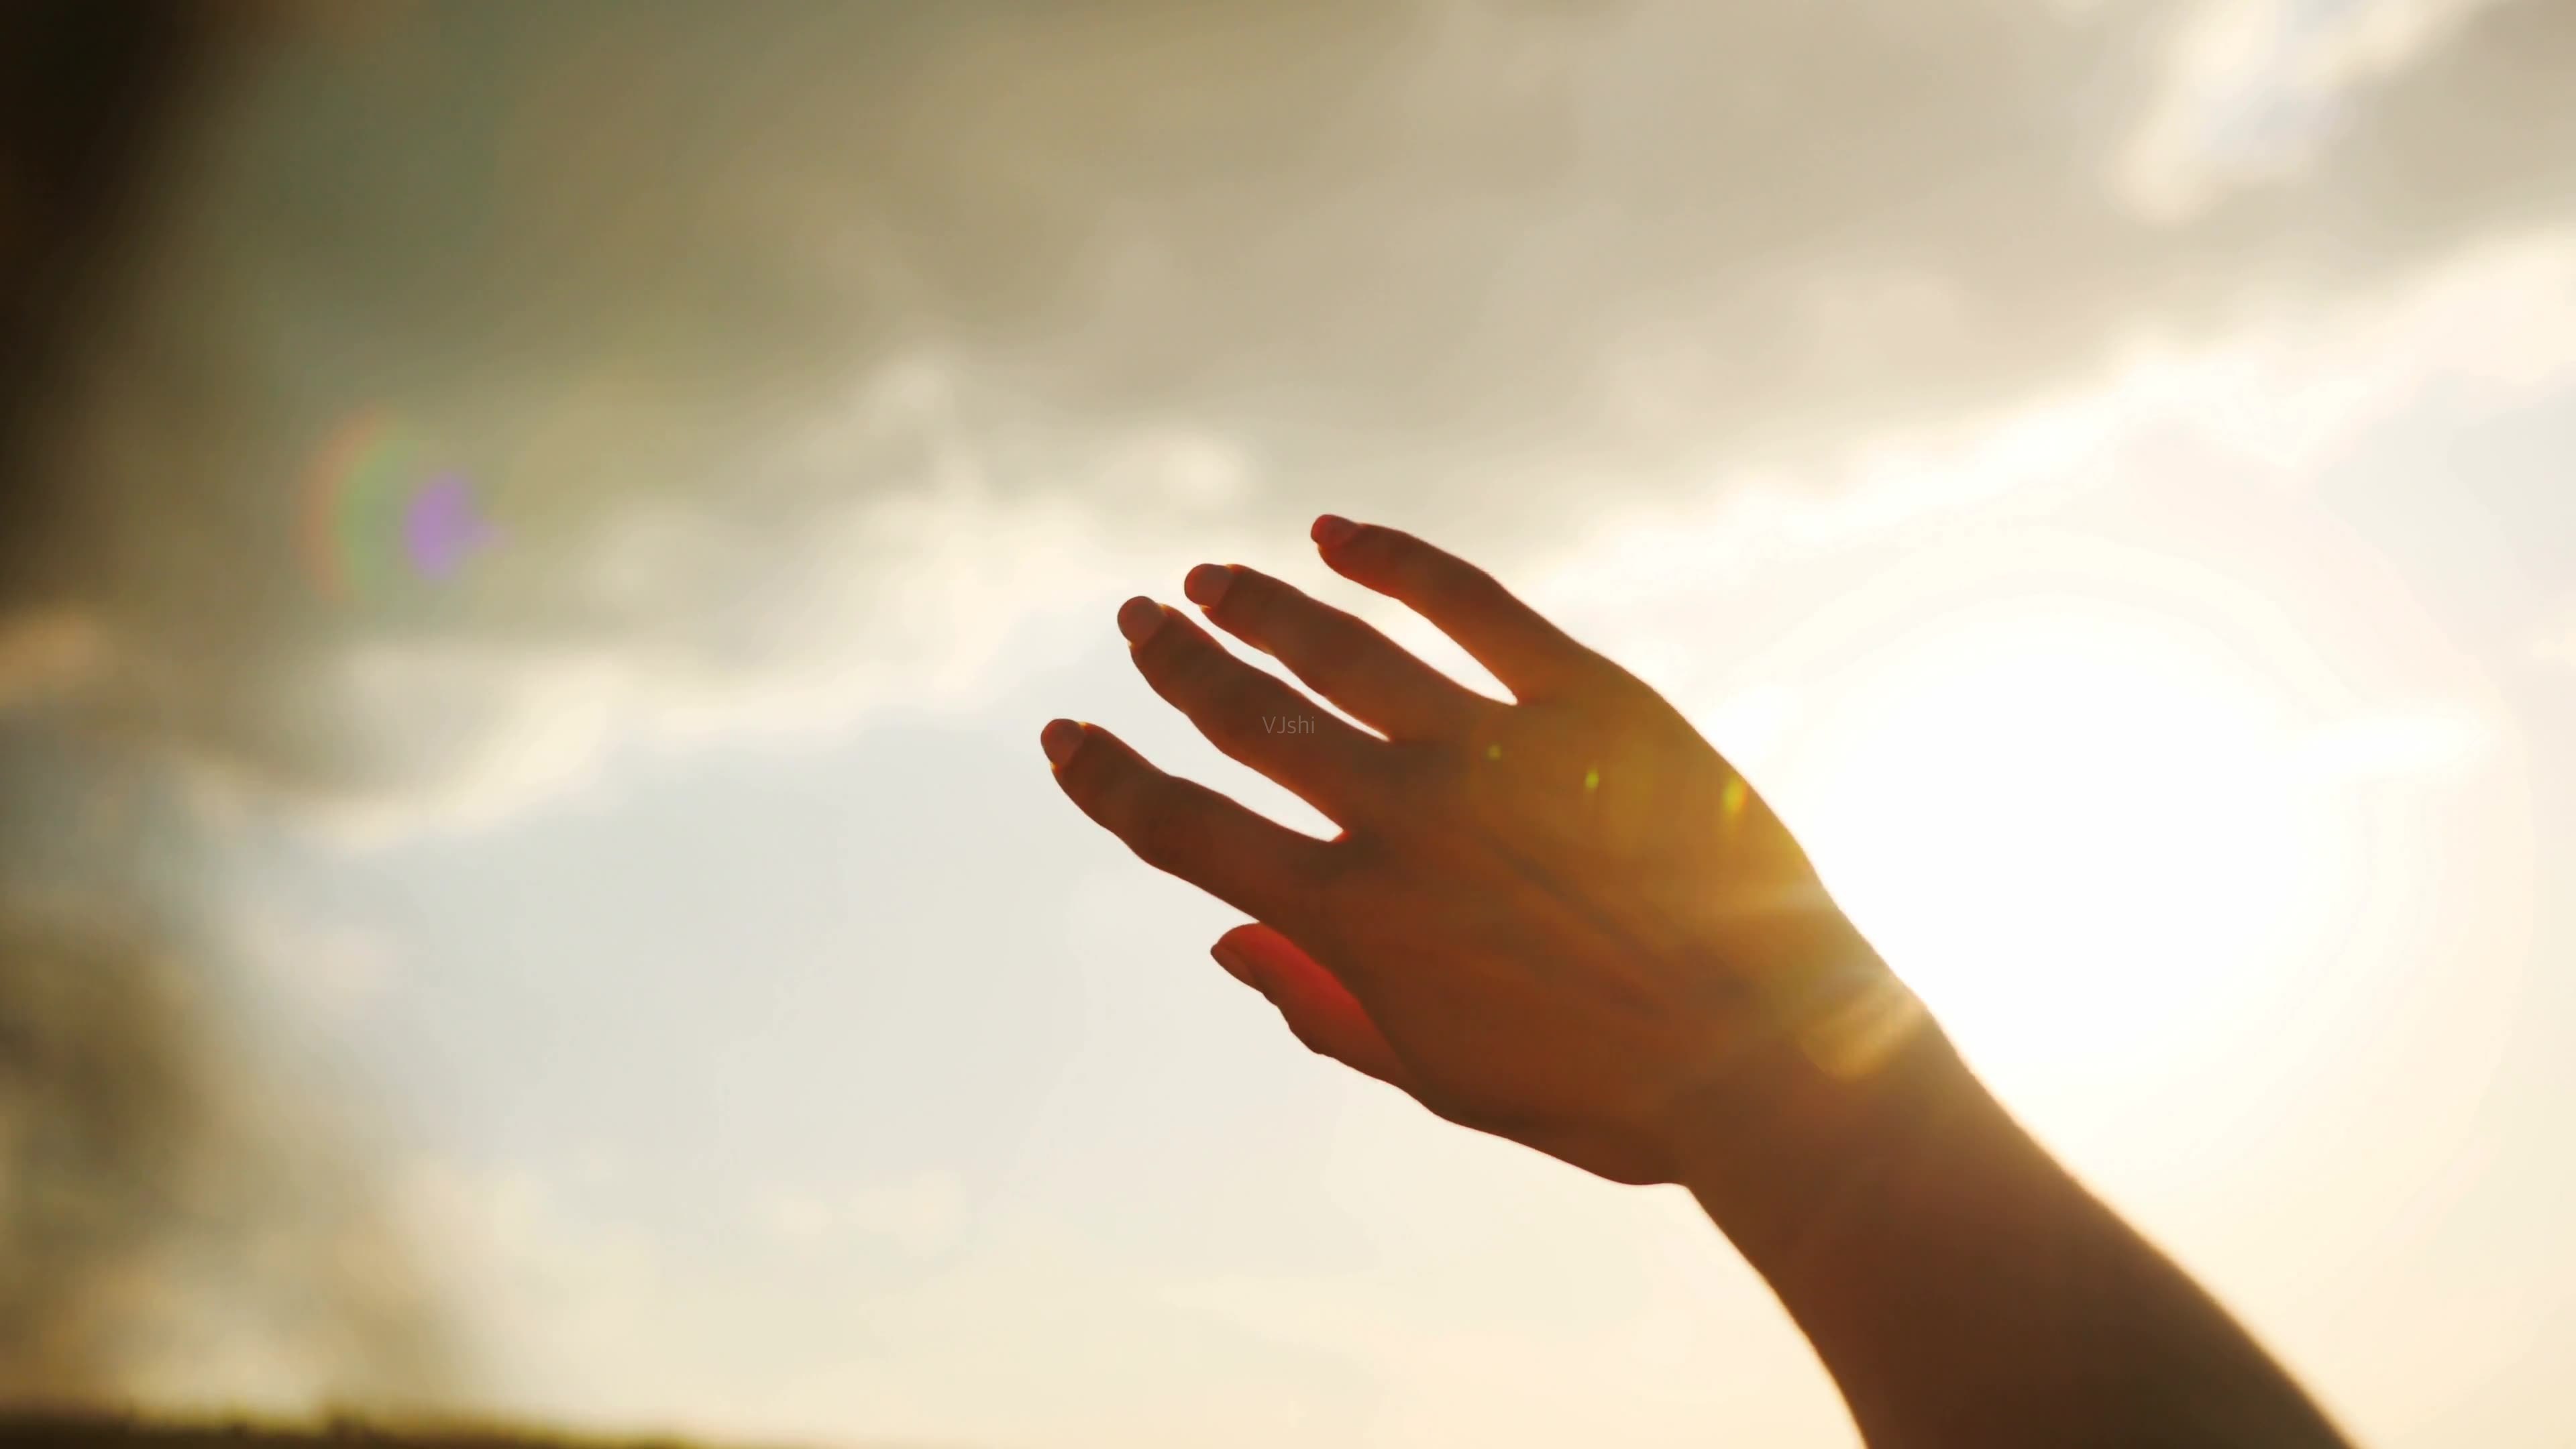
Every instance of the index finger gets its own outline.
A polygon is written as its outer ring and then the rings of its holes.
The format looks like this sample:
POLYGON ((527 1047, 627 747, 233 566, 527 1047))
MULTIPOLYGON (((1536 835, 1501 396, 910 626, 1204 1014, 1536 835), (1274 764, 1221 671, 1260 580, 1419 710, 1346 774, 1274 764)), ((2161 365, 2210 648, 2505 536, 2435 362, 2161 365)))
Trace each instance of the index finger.
POLYGON ((1162 772, 1105 729, 1060 718, 1047 724, 1040 737, 1060 787, 1087 816, 1119 838, 1144 862, 1201 888, 1247 914, 1274 921, 1306 921, 1336 862, 1332 845, 1291 830, 1202 785, 1162 772))

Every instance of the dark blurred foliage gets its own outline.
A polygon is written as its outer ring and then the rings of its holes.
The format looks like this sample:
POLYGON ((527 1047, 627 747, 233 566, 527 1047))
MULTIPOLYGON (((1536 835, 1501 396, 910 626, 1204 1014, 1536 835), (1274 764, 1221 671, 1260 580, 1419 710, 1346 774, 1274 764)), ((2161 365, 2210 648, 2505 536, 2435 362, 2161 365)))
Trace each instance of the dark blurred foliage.
POLYGON ((144 196, 153 157, 228 19, 251 13, 238 7, 89 0, 21 0, 0 8, 0 481, 7 511, 0 515, 0 562, 14 578, 42 533, 41 520, 25 513, 33 471, 21 456, 35 411, 43 405, 56 363, 82 312, 111 274, 119 245, 135 233, 127 221, 144 196))
POLYGON ((461 1427, 402 1429, 350 1417, 314 1427, 291 1427, 240 1422, 174 1423, 113 1416, 29 1416, 0 1417, 0 1446, 59 1446, 63 1449, 263 1449, 327 1449, 331 1446, 373 1445, 388 1449, 682 1449, 683 1441, 668 1438, 630 1439, 568 1438, 536 1431, 494 1427, 461 1427))
MULTIPOLYGON (((114 865, 71 890, 40 867, 79 826, 52 774, 65 760, 33 745, 25 721, 0 726, 10 766, 0 779, 0 1059, 0 1400, 54 1404, 117 1402, 136 1368, 246 1324, 303 1354, 322 1379, 358 1396, 412 1393, 442 1377, 445 1349, 357 1174, 319 1126, 280 1108, 276 1085, 232 1030, 203 963, 175 945, 154 902, 114 865), (209 1281, 220 1312, 202 1311, 209 1281)), ((57 0, 0 6, 0 590, 12 603, 44 598, 57 505, 29 454, 80 334, 114 283, 153 196, 156 169, 223 43, 279 12, 259 7, 57 0)), ((0 1433, 10 1443, 143 1442, 141 1429, 15 1422, 0 1433)))

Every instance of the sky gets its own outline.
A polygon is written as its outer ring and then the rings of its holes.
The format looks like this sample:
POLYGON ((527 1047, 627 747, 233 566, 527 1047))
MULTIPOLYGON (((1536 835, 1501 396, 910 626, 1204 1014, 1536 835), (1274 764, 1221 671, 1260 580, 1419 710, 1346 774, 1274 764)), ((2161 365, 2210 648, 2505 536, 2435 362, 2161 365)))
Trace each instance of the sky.
MULTIPOLYGON (((146 1402, 296 1406, 350 1396, 773 1442, 981 1445, 1855 1442, 1828 1381, 1766 1290, 1677 1189, 1622 1189, 1447 1123, 1305 1051, 1205 954, 1232 914, 1140 865, 1058 797, 1033 736, 1068 714, 1309 829, 1319 818, 1195 738, 1125 664, 1111 611, 1212 558, 1303 582, 1491 690, 1445 640, 1329 577, 1303 540, 1318 510, 1399 524, 1469 554, 1679 704, 1780 810, 1841 900, 2026 1125, 2242 1317, 2365 1443, 2562 1445, 2576 1425, 2548 1370, 2576 1358, 2576 916, 2576 96, 2576 12, 2555 0, 2142 0, 1756 7, 1428 0, 1399 5, 393 7, 318 11, 241 49, 155 191, 129 279, 54 410, 45 557, 0 590, 10 939, 83 940, 179 1035, 225 1044, 147 1100, 220 1205, 214 1234, 133 1227, 134 1252, 50 1297, 9 1282, 6 1344, 98 1343, 83 1372, 146 1402), (462 477, 493 532, 452 577, 410 578, 385 513, 312 527, 314 499, 462 477), (371 481, 332 447, 366 417, 402 447, 371 481)), ((0 1100, 22 1237, 43 1181, 24 1090, 0 1100)), ((68 1044, 114 1013, 37 1001, 68 1044)))

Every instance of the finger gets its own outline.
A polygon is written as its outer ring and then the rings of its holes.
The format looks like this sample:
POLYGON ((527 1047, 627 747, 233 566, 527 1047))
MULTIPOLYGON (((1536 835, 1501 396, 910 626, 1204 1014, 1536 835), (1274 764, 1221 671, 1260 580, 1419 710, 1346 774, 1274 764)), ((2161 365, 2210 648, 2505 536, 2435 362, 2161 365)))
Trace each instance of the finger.
POLYGON ((1316 600, 1290 585, 1246 567, 1205 564, 1193 569, 1184 582, 1185 592, 1215 624, 1276 658, 1328 700, 1396 740, 1454 739, 1467 735, 1484 700, 1411 654, 1364 621, 1316 600))
POLYGON ((1180 710, 1219 750, 1279 782, 1337 821, 1373 794, 1385 745, 1322 708, 1286 682, 1230 653, 1191 619, 1140 596, 1123 605, 1117 618, 1137 667, 1156 693, 1180 710))
POLYGON ((1119 838, 1144 862, 1197 886, 1238 909, 1273 920, 1303 920, 1331 871, 1333 847, 1275 823, 1208 788, 1160 771, 1103 728, 1060 719, 1047 724, 1040 737, 1060 787, 1087 816, 1119 838))
POLYGON ((1273 928, 1255 923, 1233 929, 1220 938, 1210 953, 1232 975, 1258 991, 1278 1009, 1294 1035, 1313 1051, 1409 1092, 1410 1077, 1399 1057, 1356 998, 1333 974, 1273 928))
POLYGON ((1597 674, 1607 663, 1515 597, 1484 571, 1401 531, 1324 515, 1315 522, 1312 535, 1326 564, 1353 581, 1402 601, 1447 634, 1520 699, 1559 692, 1597 674))

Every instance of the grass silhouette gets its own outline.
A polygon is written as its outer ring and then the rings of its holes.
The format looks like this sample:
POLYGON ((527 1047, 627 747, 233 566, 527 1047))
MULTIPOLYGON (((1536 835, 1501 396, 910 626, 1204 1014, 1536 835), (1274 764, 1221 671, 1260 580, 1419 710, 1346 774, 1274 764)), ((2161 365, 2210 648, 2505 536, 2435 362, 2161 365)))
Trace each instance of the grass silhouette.
POLYGON ((0 1411, 0 1449, 239 1449, 349 1449, 369 1445, 379 1449, 698 1449, 695 1441, 672 1435, 612 1436, 567 1433, 522 1425, 452 1423, 403 1425, 338 1416, 317 1424, 270 1423, 251 1419, 159 1419, 104 1411, 0 1411))

